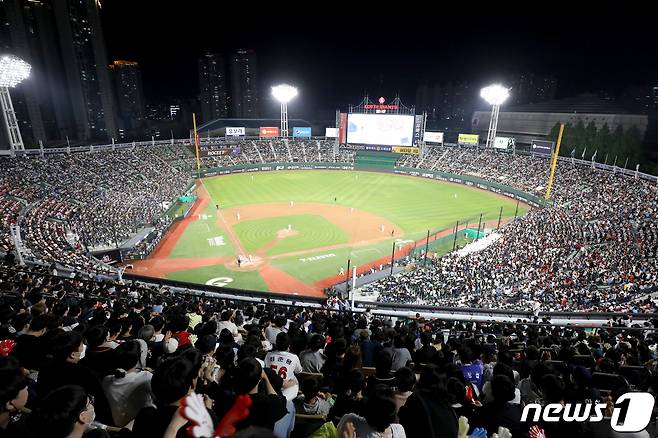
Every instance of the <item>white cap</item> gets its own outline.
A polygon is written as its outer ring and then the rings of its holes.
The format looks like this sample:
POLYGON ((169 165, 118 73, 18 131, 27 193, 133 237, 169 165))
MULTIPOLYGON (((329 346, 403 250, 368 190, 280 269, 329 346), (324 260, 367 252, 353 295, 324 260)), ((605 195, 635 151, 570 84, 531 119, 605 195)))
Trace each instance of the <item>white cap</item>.
POLYGON ((171 338, 165 343, 164 348, 165 353, 170 354, 174 353, 177 350, 178 346, 178 342, 175 338, 171 338))

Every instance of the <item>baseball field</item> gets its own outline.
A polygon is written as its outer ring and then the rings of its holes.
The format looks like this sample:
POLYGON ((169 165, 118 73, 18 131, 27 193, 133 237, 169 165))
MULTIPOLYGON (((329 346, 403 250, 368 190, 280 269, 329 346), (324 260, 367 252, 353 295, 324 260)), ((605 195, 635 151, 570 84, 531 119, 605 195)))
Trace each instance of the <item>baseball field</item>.
MULTIPOLYGON (((389 259, 394 248, 396 257, 424 249, 428 230, 433 241, 429 253, 440 255, 452 249, 454 224, 459 221, 459 230, 477 229, 480 213, 487 228, 497 227, 501 206, 503 223, 515 215, 517 202, 503 196, 456 184, 400 175, 354 171, 315 170, 245 173, 202 179, 197 182, 197 198, 187 218, 176 222, 149 257, 134 264, 134 274, 236 288, 321 296, 323 288, 345 279, 348 258, 361 273, 373 267, 377 269, 389 259)), ((520 204, 517 215, 524 215, 528 206, 520 204)), ((464 233, 459 232, 458 244, 466 243, 464 233)))

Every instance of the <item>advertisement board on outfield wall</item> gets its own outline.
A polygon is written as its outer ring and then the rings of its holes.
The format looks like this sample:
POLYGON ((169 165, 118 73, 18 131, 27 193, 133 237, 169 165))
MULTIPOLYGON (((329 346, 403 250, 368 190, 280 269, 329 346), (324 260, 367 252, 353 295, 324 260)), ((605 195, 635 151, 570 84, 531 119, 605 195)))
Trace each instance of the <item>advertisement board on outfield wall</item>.
POLYGON ((417 147, 393 147, 391 151, 395 153, 408 154, 419 154, 420 149, 417 147))
POLYGON ((423 139, 424 142, 429 143, 438 143, 442 144, 444 140, 443 139, 443 132, 433 132, 425 131, 423 139))
POLYGON ((348 120, 347 113, 340 113, 339 116, 339 143, 342 144, 346 144, 347 142, 347 128, 348 120))
POLYGON ((337 138, 338 136, 338 128, 326 128, 325 131, 325 137, 328 138, 337 138))
POLYGON ((226 136, 245 136, 245 127, 226 127, 226 136))
POLYGON ((260 127, 260 129, 259 133, 260 137, 278 137, 279 135, 279 128, 277 127, 260 127))
POLYGON ((511 149, 515 148, 515 138, 501 137, 495 137, 494 143, 493 146, 494 148, 503 149, 511 149))
POLYGON ((361 146, 355 149, 360 150, 373 151, 386 152, 392 152, 392 147, 390 146, 370 145, 358 145, 361 146))
POLYGON ((293 133, 293 137, 300 138, 311 138, 312 134, 312 128, 310 127, 293 127, 292 131, 293 133))
POLYGON ((222 148, 218 149, 204 148, 199 148, 199 157, 222 156, 228 155, 235 156, 240 155, 241 149, 233 147, 235 148, 222 148))
POLYGON ((479 135, 475 134, 462 134, 460 133, 458 137, 458 144, 460 145, 471 146, 477 146, 479 143, 479 135))

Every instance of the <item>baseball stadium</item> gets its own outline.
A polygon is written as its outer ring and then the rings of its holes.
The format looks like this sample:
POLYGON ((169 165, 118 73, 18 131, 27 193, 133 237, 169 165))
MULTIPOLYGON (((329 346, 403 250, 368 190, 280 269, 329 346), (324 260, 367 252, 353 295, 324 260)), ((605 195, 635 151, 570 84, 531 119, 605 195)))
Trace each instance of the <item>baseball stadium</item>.
POLYGON ((653 404, 655 348, 658 272, 658 177, 617 166, 560 155, 565 126, 561 123, 554 142, 549 136, 525 144, 495 135, 495 105, 486 142, 473 133, 459 133, 456 144, 444 141, 443 133, 425 130, 425 116, 398 102, 374 104, 367 100, 336 115, 336 125, 313 137, 312 127, 264 126, 228 126, 220 120, 191 129, 191 138, 63 148, 14 149, 0 159, 0 246, 3 256, 0 271, 0 376, 5 406, 38 405, 25 422, 42 436, 75 437, 54 432, 50 417, 68 411, 76 438, 87 428, 106 431, 106 436, 168 438, 187 430, 194 436, 346 437, 354 427, 370 428, 382 417, 380 430, 403 430, 402 436, 434 436, 432 421, 440 417, 441 436, 495 436, 559 437, 550 421, 542 421, 543 396, 558 400, 608 400, 595 405, 617 419, 587 423, 591 435, 580 434, 582 423, 566 423, 564 436, 605 436, 596 431, 646 431, 648 426, 624 418, 649 419, 653 404), (236 429, 212 431, 212 412, 236 429), (512 418, 486 415, 498 405, 515 410, 512 418), (407 402, 396 409, 393 392, 406 394, 407 402), (423 412, 418 397, 427 397, 434 410, 423 412), (38 402, 29 397, 28 384, 39 392, 38 402), (183 425, 206 424, 203 431, 183 425), (214 134, 200 139, 199 129, 214 134))
POLYGON ((220 2, 123 2, 104 0, 4 0, 0 2, 0 318, 0 438, 655 438, 658 431, 658 158, 658 64, 655 23, 645 29, 633 18, 630 33, 621 27, 623 7, 614 6, 615 21, 603 24, 598 10, 570 23, 574 10, 561 11, 550 27, 536 24, 547 11, 524 18, 507 12, 479 17, 476 8, 456 15, 442 9, 440 20, 416 6, 412 20, 401 18, 402 4, 356 13, 358 4, 295 8, 285 3, 272 15, 264 7, 220 2), (318 22, 334 11, 341 15, 326 26, 318 22))
MULTIPOLYGON (((496 135, 493 121, 484 145, 477 134, 462 133, 454 144, 444 142, 443 133, 425 130, 425 117, 399 101, 373 103, 366 98, 346 112, 336 111, 336 126, 327 128, 323 136, 314 136, 311 127, 289 127, 284 117, 280 126, 228 126, 220 120, 193 127, 190 139, 158 141, 75 148, 15 151, 1 162, 4 172, 3 251, 23 264, 50 265, 53 270, 110 278, 133 279, 201 293, 302 300, 344 299, 352 306, 374 306, 384 309, 464 309, 474 315, 481 311, 532 315, 541 312, 604 312, 654 308, 650 297, 655 288, 656 227, 649 200, 656 198, 656 176, 558 154, 561 140, 534 139, 526 146, 496 135), (607 210, 614 202, 623 202, 632 213, 622 217, 607 210), (202 138, 196 132, 217 133, 202 138)), ((509 91, 494 85, 493 101, 509 91)), ((290 97, 285 95, 279 97, 283 106, 290 97)))
POLYGON ((432 256, 437 257, 452 249, 455 225, 460 221, 458 245, 463 246, 468 231, 476 234, 479 224, 482 233, 507 222, 512 216, 524 214, 527 208, 503 196, 453 183, 422 180, 412 177, 361 171, 325 170, 244 173, 204 178, 196 183, 196 199, 186 218, 173 226, 153 253, 144 261, 135 262, 134 273, 203 284, 219 282, 238 288, 318 296, 324 296, 324 290, 345 279, 348 259, 360 274, 389 263, 393 250, 395 258, 425 250, 427 230, 430 230, 432 256))

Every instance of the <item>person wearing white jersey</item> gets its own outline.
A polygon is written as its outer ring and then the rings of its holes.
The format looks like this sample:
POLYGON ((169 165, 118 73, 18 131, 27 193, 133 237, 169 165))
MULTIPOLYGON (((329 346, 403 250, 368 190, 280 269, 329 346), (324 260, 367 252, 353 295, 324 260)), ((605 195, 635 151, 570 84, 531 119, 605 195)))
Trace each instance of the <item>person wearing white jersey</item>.
POLYGON ((237 325, 234 323, 235 315, 234 311, 226 309, 222 312, 220 316, 220 321, 217 322, 217 335, 219 335, 224 328, 228 329, 231 333, 238 344, 241 345, 243 341, 241 334, 239 333, 237 325))
POLYGON ((276 338, 276 349, 267 353, 265 357, 265 366, 274 370, 283 381, 282 391, 287 400, 292 400, 297 396, 299 387, 295 374, 300 374, 303 370, 300 361, 297 355, 289 352, 290 339, 287 333, 281 331, 276 338))

